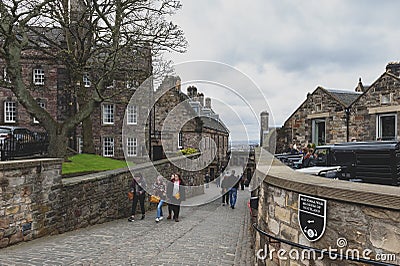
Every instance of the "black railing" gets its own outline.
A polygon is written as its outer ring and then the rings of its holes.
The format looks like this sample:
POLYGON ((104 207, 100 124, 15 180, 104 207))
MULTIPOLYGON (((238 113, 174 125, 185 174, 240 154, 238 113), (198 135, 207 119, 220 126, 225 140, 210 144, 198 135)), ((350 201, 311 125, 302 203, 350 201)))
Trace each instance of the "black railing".
POLYGON ((49 145, 48 137, 47 133, 37 132, 31 132, 29 133, 20 133, 0 138, 0 145, 1 161, 13 159, 17 157, 25 157, 36 155, 42 155, 46 153, 49 145))

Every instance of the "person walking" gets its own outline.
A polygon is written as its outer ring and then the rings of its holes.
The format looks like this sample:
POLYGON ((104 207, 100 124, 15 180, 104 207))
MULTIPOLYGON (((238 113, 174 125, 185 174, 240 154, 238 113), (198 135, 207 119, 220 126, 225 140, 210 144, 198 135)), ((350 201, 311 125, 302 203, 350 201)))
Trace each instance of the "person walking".
POLYGON ((181 201, 185 201, 185 191, 184 184, 179 174, 175 174, 174 173, 172 181, 168 183, 167 188, 167 195, 169 202, 170 207, 172 212, 173 212, 173 218, 175 222, 179 222, 179 217, 180 207, 181 201))
POLYGON ((245 177, 243 173, 242 173, 240 177, 240 182, 241 190, 244 190, 245 184, 245 177))
POLYGON ((227 175, 223 176, 222 180, 221 181, 221 187, 222 201, 222 205, 225 206, 225 204, 229 205, 229 184, 228 177, 229 173, 228 171, 227 175))
POLYGON ((136 173, 133 178, 130 186, 130 190, 133 192, 134 196, 132 204, 131 217, 127 220, 132 223, 135 219, 136 210, 137 204, 139 201, 142 215, 141 219, 142 221, 145 217, 145 208, 144 204, 145 198, 145 193, 146 183, 141 173, 136 173))
MULTIPOLYGON (((168 214, 167 218, 168 220, 172 218, 172 207, 171 209, 172 204, 169 202, 167 203, 168 207, 168 214)), ((170 180, 171 181, 167 183, 169 184, 171 182, 173 183, 175 178, 174 175, 175 174, 172 174, 170 180)), ((167 188, 168 190, 168 186, 167 184, 167 188)), ((167 194, 167 198, 168 200, 168 196, 167 194)))
POLYGON ((233 169, 232 172, 228 179, 229 180, 228 183, 230 187, 229 192, 229 198, 230 206, 233 210, 235 207, 235 206, 237 198, 237 193, 239 186, 240 181, 240 177, 239 176, 235 176, 235 172, 233 169))
POLYGON ((205 179, 205 183, 206 181, 205 187, 208 188, 209 186, 210 179, 210 175, 207 173, 206 172, 205 179))
POLYGON ((158 223, 159 221, 163 220, 163 212, 162 207, 166 197, 166 185, 164 181, 163 182, 164 177, 160 175, 161 176, 158 176, 154 184, 153 185, 153 195, 158 196, 160 199, 160 201, 157 206, 157 209, 155 221, 158 223))

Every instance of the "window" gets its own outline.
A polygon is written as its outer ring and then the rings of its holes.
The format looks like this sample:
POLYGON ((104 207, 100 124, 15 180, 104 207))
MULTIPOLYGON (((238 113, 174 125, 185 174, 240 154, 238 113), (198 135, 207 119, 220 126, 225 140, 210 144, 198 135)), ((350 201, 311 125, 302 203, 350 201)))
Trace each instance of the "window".
POLYGON ((137 156, 137 139, 132 137, 128 137, 127 140, 127 156, 130 157, 137 156))
POLYGON ((106 157, 113 157, 114 155, 114 138, 110 137, 105 137, 103 140, 103 156, 106 157))
POLYGON ((326 144, 325 131, 325 119, 314 119, 316 120, 312 120, 312 142, 316 144, 317 145, 322 145, 326 144))
POLYGON ((83 141, 82 137, 78 137, 77 140, 77 150, 79 154, 81 154, 83 149, 83 141))
POLYGON ((178 148, 181 149, 183 148, 183 137, 182 132, 179 132, 178 137, 178 148))
POLYGON ((316 106, 316 110, 317 112, 321 112, 322 110, 322 103, 317 104, 314 106, 316 106))
POLYGON ((7 123, 15 123, 16 121, 16 102, 10 101, 5 101, 4 104, 4 122, 7 123))
POLYGON ((88 73, 84 73, 83 76, 83 83, 84 87, 90 87, 91 85, 91 81, 90 81, 88 73))
POLYGON ((378 115, 377 124, 377 139, 386 140, 393 140, 397 139, 397 115, 395 114, 381 114, 383 115, 378 115))
MULTIPOLYGON (((43 101, 38 101, 38 104, 41 108, 45 109, 45 102, 43 101)), ((34 116, 33 121, 36 125, 37 124, 39 123, 39 119, 38 121, 34 116)))
POLYGON ((4 68, 3 71, 3 80, 6 82, 10 83, 11 82, 10 78, 7 73, 7 68, 4 68))
POLYGON ((135 83, 131 80, 126 80, 125 85, 126 83, 126 88, 129 89, 135 89, 134 84, 135 83))
POLYGON ((382 94, 381 97, 381 104, 387 104, 391 102, 391 94, 382 94))
POLYGON ((44 70, 42 68, 38 68, 33 70, 33 84, 36 85, 44 85, 44 70))
POLYGON ((103 115, 103 124, 114 124, 114 105, 112 104, 103 104, 103 109, 102 107, 103 115))
POLYGON ((137 124, 137 107, 133 105, 128 105, 127 108, 127 124, 137 124))

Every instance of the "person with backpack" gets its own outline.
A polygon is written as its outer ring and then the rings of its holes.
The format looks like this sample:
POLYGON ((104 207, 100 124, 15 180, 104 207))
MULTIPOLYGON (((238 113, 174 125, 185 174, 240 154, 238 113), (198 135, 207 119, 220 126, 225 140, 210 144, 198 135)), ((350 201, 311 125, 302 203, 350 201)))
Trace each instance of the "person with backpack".
POLYGON ((132 223, 135 219, 136 210, 137 204, 139 201, 142 215, 141 219, 142 221, 145 217, 145 208, 144 204, 145 198, 145 194, 146 182, 141 173, 136 173, 134 176, 130 185, 130 190, 134 195, 133 199, 131 213, 131 217, 127 220, 132 223))
POLYGON ((163 182, 164 177, 160 175, 161 176, 158 176, 154 184, 153 185, 153 191, 154 195, 160 198, 160 200, 157 206, 157 209, 155 221, 158 223, 159 221, 163 220, 163 212, 162 208, 164 201, 165 203, 166 195, 166 185, 164 181, 163 182))

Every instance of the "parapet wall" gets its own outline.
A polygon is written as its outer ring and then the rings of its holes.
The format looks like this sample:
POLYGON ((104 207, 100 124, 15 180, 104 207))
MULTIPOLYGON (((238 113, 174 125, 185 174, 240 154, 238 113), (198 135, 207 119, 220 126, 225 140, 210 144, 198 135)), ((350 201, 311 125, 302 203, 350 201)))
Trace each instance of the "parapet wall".
MULTIPOLYGON (((126 217, 130 215, 131 203, 127 198, 127 194, 132 177, 131 173, 127 168, 63 179, 61 177, 61 169, 62 159, 39 159, 37 160, 28 160, 0 162, 0 248, 48 235, 60 233, 112 220, 126 217)), ((154 175, 155 167, 161 175, 168 177, 173 173, 180 172, 186 184, 199 186, 187 189, 187 197, 204 193, 203 180, 203 175, 202 171, 189 172, 180 170, 172 163, 173 159, 137 165, 130 170, 134 172, 141 172, 145 178, 154 175)))
POLYGON ((0 162, 0 186, 1 190, 0 201, 0 248, 23 241, 29 240, 51 234, 57 233, 60 220, 59 213, 62 190, 61 173, 61 160, 53 159, 43 159, 39 160, 29 160, 6 162, 0 162))
MULTIPOLYGON (((308 175, 296 172, 275 159, 270 168, 268 164, 272 159, 264 155, 264 163, 262 156, 257 167, 257 178, 263 181, 259 190, 259 202, 257 222, 259 228, 270 235, 283 240, 318 249, 332 250, 337 253, 369 260, 377 260, 381 257, 383 262, 400 266, 400 187, 386 186, 343 181, 308 175), (308 240, 302 232, 299 222, 299 195, 304 195, 326 200, 326 228, 321 238, 313 242, 308 240)), ((259 253, 256 265, 363 265, 365 264, 337 258, 332 261, 327 254, 322 258, 318 253, 315 259, 299 248, 277 241, 271 241, 264 234, 256 232, 256 251, 267 250, 269 254, 259 253)), ((260 159, 260 152, 257 152, 257 160, 260 159)))

